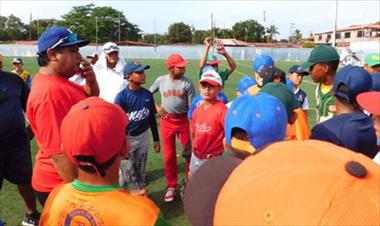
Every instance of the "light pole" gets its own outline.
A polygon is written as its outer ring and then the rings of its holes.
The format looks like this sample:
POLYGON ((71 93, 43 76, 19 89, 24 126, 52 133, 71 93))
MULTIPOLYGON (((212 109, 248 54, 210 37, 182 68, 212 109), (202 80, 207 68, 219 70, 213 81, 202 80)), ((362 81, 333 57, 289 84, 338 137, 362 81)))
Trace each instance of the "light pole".
POLYGON ((335 47, 336 45, 336 37, 337 23, 338 7, 338 0, 336 0, 335 13, 335 17, 334 26, 332 38, 333 38, 332 41, 332 46, 335 47))
POLYGON ((96 21, 95 27, 96 33, 96 52, 98 49, 98 17, 97 16, 95 17, 96 21))

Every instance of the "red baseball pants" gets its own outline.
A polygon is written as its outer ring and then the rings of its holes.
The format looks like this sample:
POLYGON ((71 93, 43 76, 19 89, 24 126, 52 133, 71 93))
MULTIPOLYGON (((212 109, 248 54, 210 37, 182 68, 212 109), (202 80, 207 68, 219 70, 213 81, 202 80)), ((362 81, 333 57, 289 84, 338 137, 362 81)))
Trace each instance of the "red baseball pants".
MULTIPOLYGON (((186 144, 191 141, 190 140, 189 122, 186 114, 182 115, 176 115, 170 114, 165 118, 160 118, 160 124, 162 143, 163 147, 164 161, 165 176, 167 181, 167 188, 172 187, 176 187, 177 183, 177 175, 178 173, 177 160, 176 144, 175 140, 177 135, 183 148, 185 148, 186 144)), ((188 175, 190 161, 186 160, 186 165, 185 167, 186 171, 186 175, 188 175)))

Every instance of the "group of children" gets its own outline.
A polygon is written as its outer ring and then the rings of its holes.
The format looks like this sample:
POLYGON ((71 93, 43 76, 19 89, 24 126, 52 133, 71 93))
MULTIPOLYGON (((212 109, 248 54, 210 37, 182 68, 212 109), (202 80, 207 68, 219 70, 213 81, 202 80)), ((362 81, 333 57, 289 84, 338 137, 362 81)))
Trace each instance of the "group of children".
MULTIPOLYGON (((237 97, 229 103, 222 90, 229 76, 237 66, 220 42, 216 51, 227 59, 228 69, 219 70, 219 61, 215 55, 209 52, 213 41, 209 38, 205 38, 205 50, 200 61, 198 88, 201 95, 196 99, 196 85, 185 75, 188 62, 180 54, 172 54, 166 59, 167 74, 158 77, 148 90, 141 86, 145 83, 145 71, 151 67, 136 61, 127 63, 117 72, 128 83, 112 100, 105 101, 94 96, 76 103, 63 119, 60 132, 64 152, 77 169, 78 174, 75 181, 67 185, 56 187, 49 195, 41 220, 41 225, 62 224, 72 221, 123 224, 165 224, 157 207, 145 196, 150 195, 146 189, 146 165, 148 153, 148 129, 151 128, 155 153, 160 151, 160 137, 162 142, 166 183, 165 203, 174 201, 178 190, 178 173, 176 143, 177 136, 182 146, 186 164, 186 186, 184 195, 185 211, 191 222, 197 225, 242 223, 251 224, 251 219, 223 217, 231 213, 238 215, 241 204, 244 216, 249 216, 248 210, 255 201, 247 202, 240 196, 234 201, 234 194, 240 194, 235 187, 242 189, 244 180, 239 182, 243 176, 254 187, 255 174, 267 173, 275 178, 279 171, 275 171, 277 164, 284 171, 296 161, 298 168, 292 169, 302 171, 308 168, 296 160, 313 161, 312 167, 321 168, 318 161, 324 159, 323 154, 339 163, 348 160, 348 156, 357 160, 346 164, 346 172, 362 179, 366 173, 376 174, 373 164, 364 157, 318 141, 304 141, 310 138, 329 142, 363 154, 372 159, 377 154, 380 137, 379 126, 380 80, 379 74, 370 75, 365 69, 353 66, 346 66, 337 73, 339 62, 339 55, 333 47, 322 45, 314 49, 304 64, 290 67, 287 74, 276 66, 274 60, 268 55, 259 55, 253 62, 254 76, 243 76, 236 90, 237 97), (300 87, 303 77, 309 75, 317 84, 316 94, 319 116, 318 124, 311 130, 309 126, 307 114, 309 107, 308 95, 300 87), (117 212, 135 209, 128 220, 113 219, 109 208, 118 208, 117 212), (263 165, 256 157, 264 162, 273 155, 275 159, 270 166, 263 165), (161 97, 160 104, 154 102, 153 95, 159 91, 161 97), (328 153, 327 148, 336 149, 331 151, 342 152, 342 158, 337 154, 328 153), (364 165, 369 170, 364 173, 356 172, 364 165), (296 143, 284 142, 270 144, 286 140, 300 140, 296 143), (125 189, 131 186, 131 196, 126 195, 125 189), (160 135, 157 127, 156 113, 159 117, 160 135), (96 199, 87 195, 92 192, 100 197, 96 199), (215 216, 209 216, 211 208, 215 208, 215 216), (288 152, 279 155, 283 146, 288 152), (309 157, 302 152, 311 149, 309 157), (92 211, 84 215, 81 209, 92 211), (237 168, 241 171, 231 175, 237 168), (323 152, 318 153, 319 144, 323 152), (66 205, 67 199, 73 204, 66 205), (372 120, 368 113, 374 114, 372 120), (242 169, 249 163, 248 169, 242 169), (223 159, 221 155, 230 157, 223 159)), ((110 66, 107 60, 107 54, 118 54, 119 48, 111 43, 103 48, 106 59, 105 64, 107 70, 115 71, 117 63, 110 66)), ((292 188, 284 182, 274 197, 286 198, 292 188)), ((267 222, 273 222, 275 209, 266 209, 262 215, 267 222)), ((14 64, 18 73, 22 73, 22 60, 15 57, 14 64)), ((378 217, 372 210, 379 206, 368 200, 368 211, 378 217)), ((367 67, 376 70, 380 66, 368 60, 367 67)), ((253 197, 260 198, 260 194, 272 195, 263 188, 253 197)), ((380 191, 378 187, 369 190, 369 197, 380 191)), ((250 196, 255 192, 250 188, 241 193, 250 196)), ((307 221, 277 221, 289 224, 307 221)), ((330 165, 331 170, 336 170, 336 165, 330 165)), ((261 183, 270 183, 260 177, 261 183)), ((372 218, 367 222, 374 222, 378 220, 372 218)), ((67 46, 76 45, 68 41, 67 46)), ((376 54, 372 54, 370 59, 376 58, 376 54)), ((368 179, 373 185, 373 179, 368 179)), ((273 179, 272 183, 279 182, 273 179)))

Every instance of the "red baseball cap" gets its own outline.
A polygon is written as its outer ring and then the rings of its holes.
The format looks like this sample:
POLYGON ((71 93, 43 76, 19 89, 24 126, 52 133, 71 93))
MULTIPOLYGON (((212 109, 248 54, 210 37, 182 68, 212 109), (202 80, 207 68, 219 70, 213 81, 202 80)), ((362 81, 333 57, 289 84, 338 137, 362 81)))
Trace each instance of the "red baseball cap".
POLYGON ((167 68, 178 67, 185 67, 188 63, 189 62, 185 60, 181 55, 177 54, 174 54, 170 55, 167 59, 166 64, 167 68))
POLYGON ((125 139, 125 130, 128 124, 128 119, 124 111, 117 105, 109 103, 102 99, 97 97, 90 97, 75 104, 70 110, 63 120, 60 128, 62 145, 64 151, 70 160, 76 165, 81 165, 75 157, 78 156, 93 156, 98 164, 102 164, 116 155, 120 151, 125 139))
POLYGON ((375 115, 380 116, 380 92, 378 91, 369 91, 371 92, 366 92, 359 94, 356 98, 357 101, 362 108, 371 113, 375 115))

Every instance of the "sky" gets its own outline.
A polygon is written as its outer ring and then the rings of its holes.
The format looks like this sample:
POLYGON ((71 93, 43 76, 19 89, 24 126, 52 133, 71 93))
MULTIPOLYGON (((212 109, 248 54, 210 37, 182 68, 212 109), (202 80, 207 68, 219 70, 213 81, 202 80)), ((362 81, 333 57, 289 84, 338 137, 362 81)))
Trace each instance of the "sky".
MULTIPOLYGON (((0 0, 0 16, 8 16, 12 14, 20 18, 24 23, 28 24, 30 19, 30 12, 33 19, 62 19, 61 16, 69 12, 73 6, 78 6, 93 3, 97 6, 109 6, 124 13, 129 22, 137 24, 144 33, 152 33, 156 32, 162 34, 167 32, 168 26, 175 22, 183 22, 193 27, 197 30, 205 30, 210 28, 211 14, 215 20, 216 27, 225 28, 231 28, 237 22, 252 19, 256 20, 264 26, 275 25, 281 34, 275 37, 278 39, 287 38, 292 30, 300 29, 304 37, 307 37, 311 32, 315 33, 333 30, 335 17, 336 0, 302 1, 285 1, 281 0, 273 1, 258 1, 254 0, 248 1, 220 1, 213 0, 211 1, 193 0, 189 1, 183 0, 150 1, 144 0, 137 1, 127 0, 113 0, 103 1, 97 0, 93 1, 69 0, 64 1, 58 0, 41 0, 37 1, 7 0, 0 0)), ((346 27, 350 25, 372 23, 380 21, 380 0, 365 0, 361 1, 345 0, 338 0, 337 28, 346 27)))

